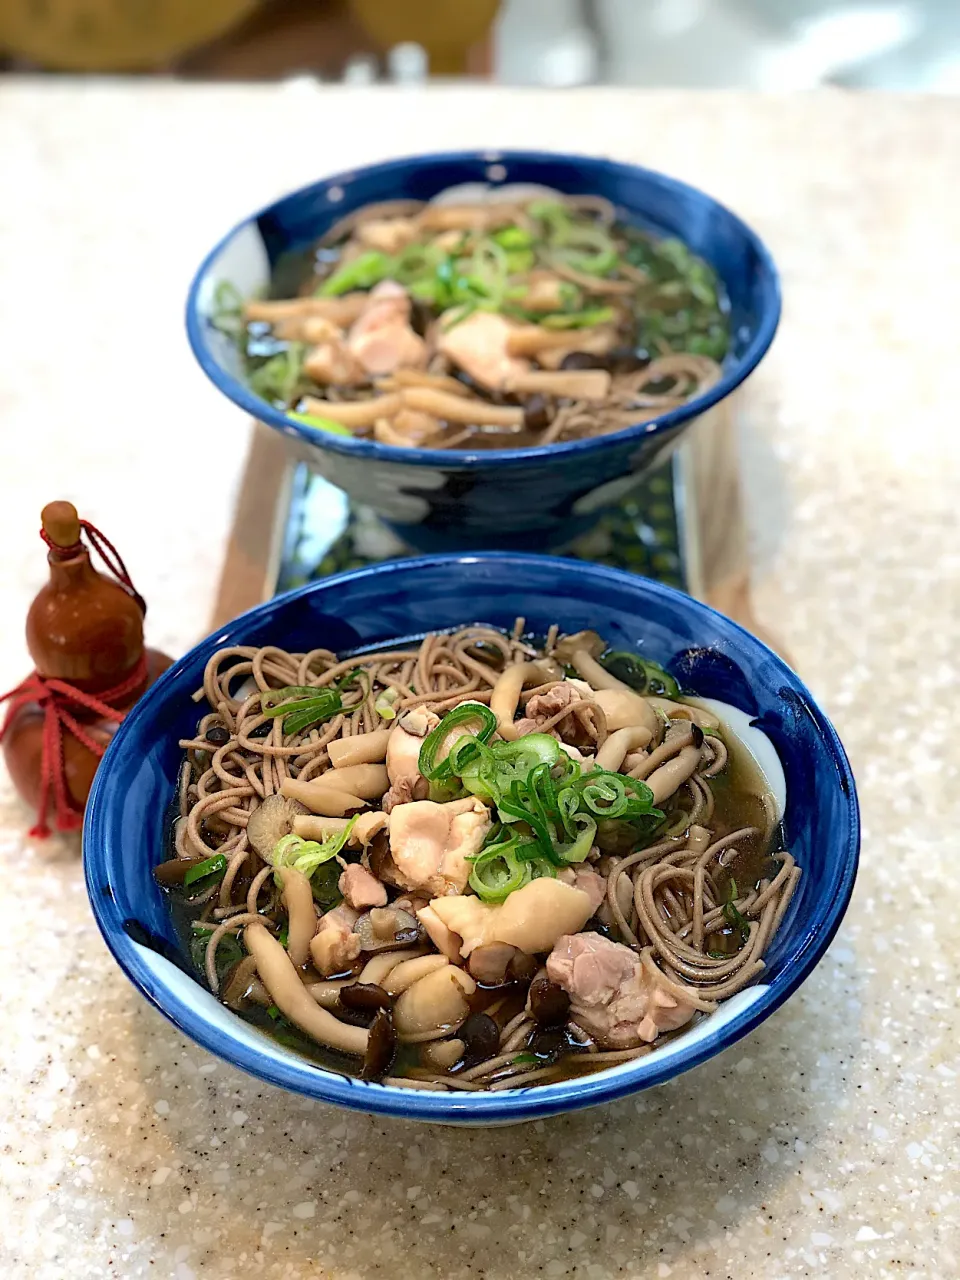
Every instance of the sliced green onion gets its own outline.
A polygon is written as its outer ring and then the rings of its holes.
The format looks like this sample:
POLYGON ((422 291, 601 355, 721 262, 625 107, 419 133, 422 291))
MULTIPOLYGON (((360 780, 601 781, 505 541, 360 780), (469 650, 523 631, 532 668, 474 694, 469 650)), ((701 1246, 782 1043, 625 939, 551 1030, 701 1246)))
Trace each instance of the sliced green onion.
POLYGON ((388 277, 394 269, 394 259, 381 252, 369 251, 350 261, 326 279, 317 291, 316 296, 323 297, 338 296, 354 290, 367 290, 388 277))
POLYGON ((220 280, 215 287, 211 320, 214 326, 221 331, 237 339, 245 327, 242 314, 243 306, 243 299, 236 286, 227 280, 220 280))
POLYGON ((474 864, 468 882, 483 901, 490 903, 501 903, 513 892, 527 883, 532 877, 530 863, 519 861, 516 850, 520 839, 515 835, 507 839, 487 846, 469 860, 474 864))
POLYGON ((481 743, 486 743, 496 730, 497 724, 496 717, 485 704, 469 702, 464 703, 447 713, 436 728, 430 732, 424 740, 419 753, 418 767, 421 774, 430 781, 445 782, 451 775, 449 755, 441 760, 437 757, 451 731, 473 721, 479 721, 480 727, 474 735, 481 743))
POLYGON ((512 741, 495 744, 494 749, 498 762, 509 765, 517 772, 525 776, 539 765, 545 764, 551 767, 556 764, 562 754, 558 740, 548 734, 532 733, 512 741))
POLYGON ((274 868, 292 867, 310 878, 318 867, 334 859, 339 853, 348 840, 357 820, 355 815, 343 828, 322 842, 307 840, 292 833, 282 837, 274 847, 271 860, 274 868))
POLYGON ((299 411, 288 411, 287 416, 307 426, 335 435, 353 438, 353 432, 342 424, 328 418, 317 415, 299 411))
POLYGON ((306 729, 330 719, 343 710, 341 691, 349 684, 365 675, 361 668, 355 668, 331 686, 286 686, 278 689, 264 691, 261 695, 261 708, 264 715, 269 718, 284 716, 283 731, 286 736, 302 732, 306 729))
POLYGON ((596 820, 586 814, 578 813, 572 817, 577 830, 576 838, 568 844, 560 845, 556 851, 560 859, 566 864, 579 863, 585 860, 588 855, 593 844, 597 829, 596 820))
POLYGON ((506 256, 505 266, 508 275, 519 275, 532 270, 536 262, 536 257, 533 251, 528 249, 510 250, 506 256))
POLYGON ((618 818, 624 816, 630 806, 630 801, 623 781, 615 774, 600 773, 599 777, 582 788, 581 795, 584 806, 594 815, 604 818, 618 818))
POLYGON ((613 247, 593 253, 577 252, 568 249, 558 255, 559 259, 568 266, 579 272, 593 276, 602 277, 608 276, 619 264, 619 255, 613 247))
POLYGON ((609 323, 615 318, 615 310, 610 307, 598 307, 575 312, 555 312, 544 315, 540 321, 543 327, 556 330, 584 328, 592 327, 609 323))
POLYGON ((390 721, 396 718, 395 702, 404 694, 402 690, 394 686, 390 686, 379 694, 376 699, 374 705, 375 710, 383 720, 390 721))
POLYGON ((273 355, 251 372, 248 379, 250 388, 265 400, 282 403, 286 407, 292 399, 302 376, 303 360, 305 352, 305 344, 297 342, 290 342, 285 350, 273 355))
POLYGON ((546 199, 532 201, 527 207, 527 213, 537 220, 548 224, 548 228, 556 233, 556 229, 568 225, 572 217, 572 212, 567 205, 559 201, 546 199))
POLYGON ((227 857, 222 854, 216 854, 193 865, 185 873, 183 883, 185 887, 189 886, 202 879, 224 871, 227 865, 227 857))
POLYGON ((637 654, 627 651, 614 651, 606 654, 600 659, 601 665, 612 675, 639 693, 654 696, 674 698, 681 694, 680 684, 660 665, 637 654))
POLYGON ((517 226, 511 226, 501 228, 493 233, 492 239, 507 251, 530 249, 534 244, 534 238, 531 233, 517 226))

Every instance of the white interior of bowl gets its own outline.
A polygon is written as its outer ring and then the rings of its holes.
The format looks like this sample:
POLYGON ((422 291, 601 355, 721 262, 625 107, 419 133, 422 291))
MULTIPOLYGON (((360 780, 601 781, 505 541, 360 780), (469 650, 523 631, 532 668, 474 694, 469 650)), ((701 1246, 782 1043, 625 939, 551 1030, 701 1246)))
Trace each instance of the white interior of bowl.
MULTIPOLYGON (((210 265, 202 280, 197 297, 198 311, 209 320, 217 311, 216 292, 221 282, 231 283, 243 298, 262 295, 269 285, 270 267, 267 253, 257 225, 253 221, 245 224, 230 238, 210 265)), ((243 381, 244 371, 240 354, 233 338, 210 325, 207 331, 207 342, 219 365, 237 378, 243 381)))

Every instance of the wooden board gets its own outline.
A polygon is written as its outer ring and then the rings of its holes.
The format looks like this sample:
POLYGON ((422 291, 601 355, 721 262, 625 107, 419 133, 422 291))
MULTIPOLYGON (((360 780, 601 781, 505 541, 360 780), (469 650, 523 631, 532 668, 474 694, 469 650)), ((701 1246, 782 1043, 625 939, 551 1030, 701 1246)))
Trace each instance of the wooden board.
MULTIPOLYGON (((783 647, 755 615, 751 598, 747 536, 742 507, 733 413, 724 406, 691 430, 682 447, 684 517, 682 531, 691 589, 708 603, 730 617, 783 654, 783 647)), ((273 595, 286 523, 294 461, 281 434, 256 423, 252 436, 210 626, 212 630, 273 595)))

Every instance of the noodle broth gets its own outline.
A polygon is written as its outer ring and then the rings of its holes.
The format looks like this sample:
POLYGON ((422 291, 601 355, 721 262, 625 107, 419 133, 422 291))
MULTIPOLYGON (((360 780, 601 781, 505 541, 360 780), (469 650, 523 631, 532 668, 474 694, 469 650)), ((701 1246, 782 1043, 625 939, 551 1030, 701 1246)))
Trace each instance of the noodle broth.
POLYGON ((684 696, 655 664, 640 660, 629 685, 610 675, 624 666, 591 632, 533 643, 526 637, 477 626, 341 661, 323 649, 300 655, 243 648, 221 651, 209 663, 203 688, 209 708, 186 750, 168 860, 156 870, 199 978, 246 1021, 320 1067, 404 1086, 445 1090, 503 1089, 562 1080, 652 1052, 755 978, 800 873, 783 847, 776 802, 749 750, 714 714, 684 696), (605 1005, 578 977, 577 948, 618 971, 620 985, 605 1005), (439 823, 455 809, 434 866, 423 852, 429 836, 412 828, 414 818, 439 823), (504 923, 508 903, 540 892, 534 930, 504 923), (355 820, 330 815, 341 782, 382 794, 357 799, 355 820), (455 856, 449 840, 472 825, 470 852, 455 856), (311 923, 303 933, 303 884, 311 923))

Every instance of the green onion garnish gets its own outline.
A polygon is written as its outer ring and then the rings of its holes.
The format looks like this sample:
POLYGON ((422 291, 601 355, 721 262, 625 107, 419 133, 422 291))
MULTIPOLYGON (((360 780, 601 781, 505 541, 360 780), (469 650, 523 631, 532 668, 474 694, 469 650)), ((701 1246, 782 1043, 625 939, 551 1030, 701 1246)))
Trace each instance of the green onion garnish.
POLYGON ((331 434, 352 438, 353 432, 342 424, 331 419, 317 415, 299 411, 288 411, 287 416, 303 424, 331 434))
POLYGON ((648 695, 675 698, 681 694, 679 683, 660 665, 629 651, 614 651, 606 654, 600 659, 601 665, 612 675, 639 693, 648 695))
POLYGON ((341 831, 337 832, 322 842, 307 840, 292 833, 282 837, 274 847, 271 860, 275 868, 281 869, 285 866, 293 867, 309 878, 322 865, 334 859, 346 843, 357 820, 354 815, 341 831))
POLYGON ((573 312, 555 312, 544 315, 540 321, 542 326, 549 329, 560 330, 593 327, 611 322, 616 317, 613 309, 609 307, 599 307, 573 312))
POLYGON ((366 675, 358 668, 348 673, 333 685, 320 687, 314 686, 286 686, 261 693, 261 710, 268 719, 283 716, 283 734, 287 736, 302 732, 306 729, 330 719, 343 710, 341 692, 346 686, 366 675))
POLYGON ((513 741, 491 741, 497 722, 487 707, 471 703, 453 709, 425 739, 419 757, 420 772, 431 781, 431 798, 453 799, 462 788, 496 807, 500 823, 492 828, 481 851, 472 857, 471 887, 485 902, 500 902, 531 879, 586 860, 596 836, 598 820, 658 821, 664 816, 653 804, 653 794, 646 783, 611 771, 596 768, 586 773, 562 751, 559 742, 549 734, 530 734, 513 741), (456 730, 471 721, 480 722, 478 733, 455 736, 456 730), (441 761, 439 751, 454 736, 453 744, 441 761))
POLYGON ((183 882, 185 887, 189 886, 202 879, 224 871, 227 865, 227 857, 222 854, 216 854, 193 865, 185 873, 183 882))
POLYGON ((736 881, 731 877, 729 883, 727 900, 723 905, 723 915, 725 920, 740 932, 741 944, 745 944, 749 939, 749 923, 736 906, 736 901, 738 894, 736 881))
POLYGON ((382 252, 372 251, 362 254, 339 269, 326 279, 317 291, 317 296, 324 297, 338 296, 356 290, 368 290, 391 275, 395 260, 382 252))
POLYGON ((440 723, 424 740, 419 754, 418 767, 421 774, 430 781, 445 782, 451 775, 450 755, 438 760, 439 753, 452 730, 478 720, 480 727, 474 736, 481 743, 486 743, 496 730, 497 721, 495 716, 485 704, 468 702, 456 707, 445 716, 440 723))

